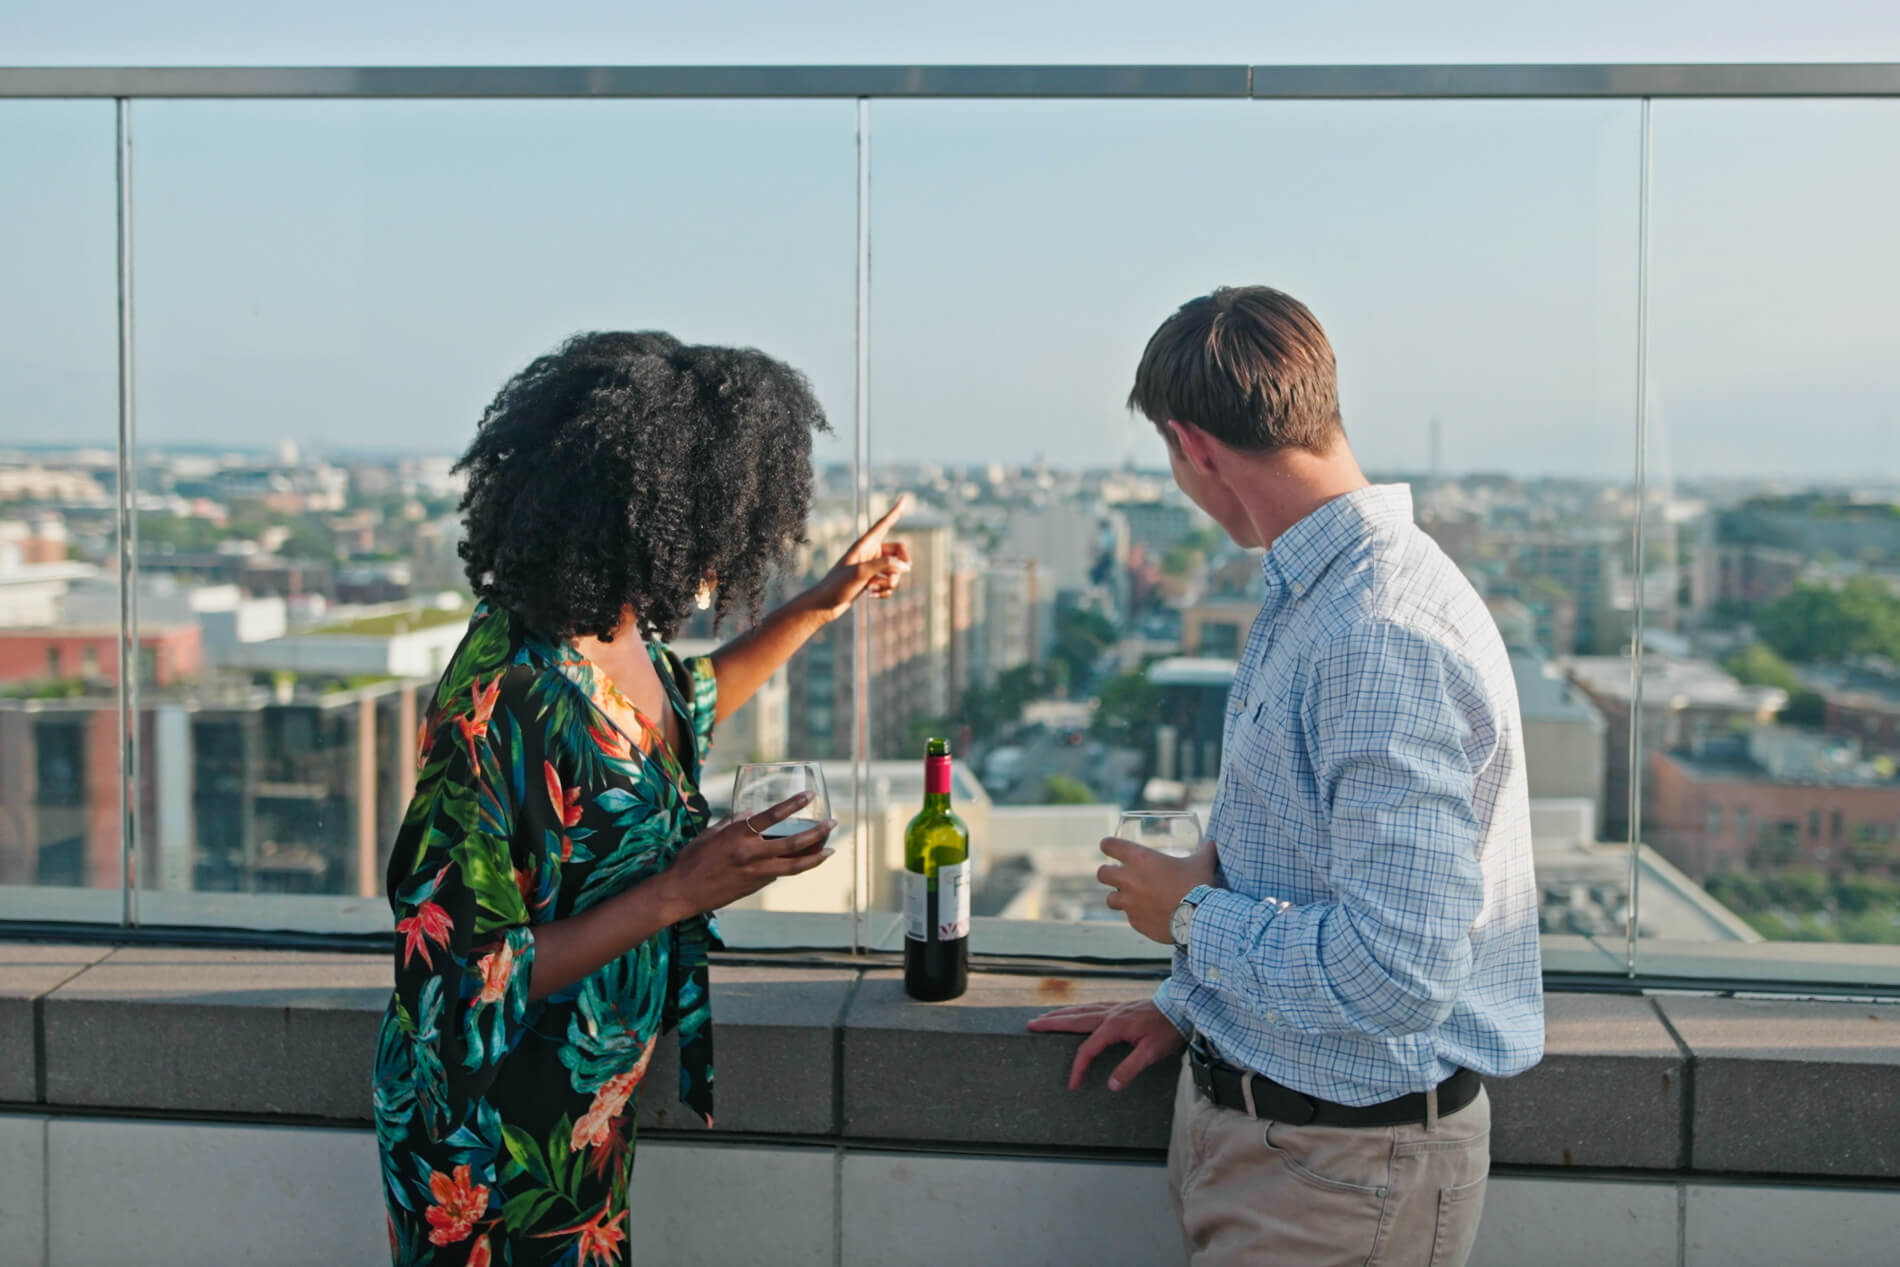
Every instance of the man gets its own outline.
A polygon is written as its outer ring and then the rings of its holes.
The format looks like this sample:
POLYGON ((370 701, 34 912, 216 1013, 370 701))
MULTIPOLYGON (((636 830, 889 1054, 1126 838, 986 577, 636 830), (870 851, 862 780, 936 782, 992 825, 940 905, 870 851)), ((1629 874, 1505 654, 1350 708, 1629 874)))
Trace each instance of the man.
POLYGON ((1484 605, 1456 568, 1414 524, 1407 488, 1368 485, 1343 435, 1331 343, 1306 307, 1275 289, 1223 289, 1185 305, 1152 336, 1129 400, 1163 432, 1177 484, 1242 547, 1265 547, 1266 598, 1242 652, 1228 703, 1223 763, 1206 843, 1188 859, 1105 840, 1107 900, 1140 933, 1175 948, 1172 974, 1150 1001, 1063 1009, 1032 1020, 1032 1030, 1088 1033, 1071 1068, 1071 1090, 1105 1047, 1133 1045, 1107 1081, 1111 1090, 1186 1047, 1168 1158, 1171 1188, 1193 1265, 1464 1264, 1475 1237, 1488 1168, 1489 1102, 1477 1075, 1512 1076, 1541 1058, 1543 1027, 1536 898, 1519 711, 1507 653, 1484 605))

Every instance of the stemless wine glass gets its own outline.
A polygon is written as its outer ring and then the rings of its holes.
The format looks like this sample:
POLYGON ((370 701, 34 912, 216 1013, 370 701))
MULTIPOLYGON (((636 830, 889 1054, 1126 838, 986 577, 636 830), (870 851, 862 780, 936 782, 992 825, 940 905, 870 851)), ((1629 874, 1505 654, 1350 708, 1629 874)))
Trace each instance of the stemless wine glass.
POLYGON ((1121 815, 1116 832, 1118 837, 1172 856, 1183 857, 1192 854, 1202 842, 1202 827, 1197 814, 1187 811, 1131 812, 1121 815))
POLYGON ((766 827, 761 834, 768 838, 793 836, 823 823, 831 817, 827 786, 819 762, 742 763, 736 771, 730 816, 735 821, 743 821, 772 808, 800 793, 810 793, 813 798, 792 817, 766 827))

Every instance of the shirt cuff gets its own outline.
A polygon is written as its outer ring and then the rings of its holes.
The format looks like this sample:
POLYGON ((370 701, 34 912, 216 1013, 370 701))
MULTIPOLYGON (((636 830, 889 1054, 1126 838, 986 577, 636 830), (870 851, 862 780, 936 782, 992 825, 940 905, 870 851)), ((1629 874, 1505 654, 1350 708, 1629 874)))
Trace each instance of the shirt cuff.
POLYGON ((1187 958, 1196 978, 1210 986, 1226 989, 1222 974, 1228 972, 1245 973, 1248 949, 1259 934, 1254 923, 1267 907, 1276 915, 1281 904, 1256 902, 1232 891, 1201 886, 1188 896, 1200 894, 1189 931, 1187 958))

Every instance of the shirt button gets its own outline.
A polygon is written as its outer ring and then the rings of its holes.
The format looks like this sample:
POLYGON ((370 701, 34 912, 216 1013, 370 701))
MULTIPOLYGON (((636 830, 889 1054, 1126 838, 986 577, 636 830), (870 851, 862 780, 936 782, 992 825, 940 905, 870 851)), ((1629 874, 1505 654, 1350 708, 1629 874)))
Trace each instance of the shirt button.
POLYGON ((1218 968, 1210 968, 1207 973, 1207 977, 1210 982, 1218 982, 1220 978, 1220 973, 1218 968))
POLYGON ((1269 1012, 1264 1019, 1269 1025, 1278 1024, 1278 1017, 1277 1012, 1269 1012))
POLYGON ((1304 591, 1304 587, 1303 583, 1296 582, 1291 586, 1292 592, 1296 595, 1302 595, 1304 591))

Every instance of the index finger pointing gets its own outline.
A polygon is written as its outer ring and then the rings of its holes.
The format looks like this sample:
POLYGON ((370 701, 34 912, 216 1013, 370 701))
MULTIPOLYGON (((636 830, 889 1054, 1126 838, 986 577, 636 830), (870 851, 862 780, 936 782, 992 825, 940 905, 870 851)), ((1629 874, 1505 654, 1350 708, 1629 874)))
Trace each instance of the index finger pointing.
POLYGON ((860 546, 880 543, 883 537, 908 509, 911 501, 910 493, 906 492, 900 495, 887 512, 875 523, 859 541, 860 546))

